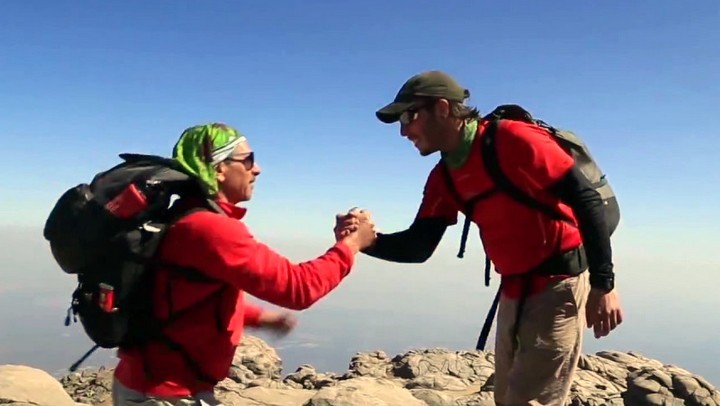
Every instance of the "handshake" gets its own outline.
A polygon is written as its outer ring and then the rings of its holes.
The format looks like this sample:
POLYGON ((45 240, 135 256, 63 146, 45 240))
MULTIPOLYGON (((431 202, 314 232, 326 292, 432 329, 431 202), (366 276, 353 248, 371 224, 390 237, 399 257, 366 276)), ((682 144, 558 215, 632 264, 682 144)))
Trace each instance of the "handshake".
POLYGON ((337 242, 342 242, 349 246, 354 253, 359 252, 373 245, 377 237, 375 229, 375 225, 371 218, 370 213, 364 210, 357 208, 353 208, 345 214, 340 214, 336 215, 336 223, 334 229, 335 238, 337 242))

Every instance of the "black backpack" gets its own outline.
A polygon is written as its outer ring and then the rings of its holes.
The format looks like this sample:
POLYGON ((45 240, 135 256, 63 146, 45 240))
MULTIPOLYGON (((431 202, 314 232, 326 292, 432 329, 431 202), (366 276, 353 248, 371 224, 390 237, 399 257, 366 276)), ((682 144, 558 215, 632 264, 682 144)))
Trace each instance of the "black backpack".
MULTIPOLYGON (((209 210, 224 213, 211 199, 202 199, 208 206, 181 212, 170 205, 175 197, 205 197, 196 178, 188 174, 173 160, 157 156, 134 154, 120 154, 124 162, 96 175, 89 184, 83 183, 69 189, 58 200, 45 223, 44 234, 56 262, 65 273, 77 276, 78 284, 72 295, 71 303, 65 322, 66 327, 79 318, 85 333, 96 345, 69 369, 73 372, 97 348, 126 348, 141 346, 151 340, 164 338, 160 330, 165 325, 152 318, 153 271, 157 265, 172 266, 158 263, 154 256, 168 227, 181 217, 197 210, 209 210)), ((173 267, 173 271, 188 277, 207 281, 206 277, 190 269, 173 267)), ((172 321, 181 315, 172 314, 172 321)))
MULTIPOLYGON (((535 118, 525 109, 516 104, 506 104, 497 107, 482 119, 489 122, 482 135, 481 151, 486 171, 495 184, 494 188, 467 201, 462 200, 455 187, 447 166, 441 160, 440 165, 447 187, 456 200, 462 204, 465 219, 463 227, 458 258, 463 258, 471 221, 471 214, 476 203, 498 192, 505 193, 518 202, 543 213, 556 220, 574 222, 561 212, 545 205, 528 195, 515 185, 501 170, 495 148, 495 141, 497 126, 501 120, 509 120, 520 121, 536 125, 548 131, 554 140, 566 151, 570 153, 581 171, 600 195, 603 201, 608 230, 611 236, 619 225, 620 211, 616 196, 605 175, 591 154, 589 149, 580 137, 573 132, 551 126, 543 121, 535 118)), ((496 311, 500 291, 498 290, 485 323, 476 348, 482 350, 484 348, 489 330, 496 311)), ((485 270, 485 285, 489 287, 491 262, 486 253, 485 270)))

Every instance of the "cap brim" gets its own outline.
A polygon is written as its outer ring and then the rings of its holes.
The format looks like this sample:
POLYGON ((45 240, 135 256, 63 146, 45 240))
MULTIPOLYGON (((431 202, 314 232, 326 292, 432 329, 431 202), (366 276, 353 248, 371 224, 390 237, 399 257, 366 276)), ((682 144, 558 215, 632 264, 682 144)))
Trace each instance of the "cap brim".
POLYGON ((393 123, 399 120, 400 116, 411 107, 413 106, 414 102, 393 102, 380 109, 376 113, 376 117, 382 122, 388 124, 393 123))

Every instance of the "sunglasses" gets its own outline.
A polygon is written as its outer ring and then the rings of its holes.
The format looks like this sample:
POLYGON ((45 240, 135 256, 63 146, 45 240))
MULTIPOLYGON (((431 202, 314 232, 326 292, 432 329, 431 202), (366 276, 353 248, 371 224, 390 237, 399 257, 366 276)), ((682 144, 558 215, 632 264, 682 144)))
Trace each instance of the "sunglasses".
POLYGON ((246 156, 242 158, 238 158, 230 157, 226 158, 226 162, 227 161, 235 162, 242 163, 247 171, 251 170, 255 164, 255 159, 254 152, 250 152, 246 156))
POLYGON ((399 118, 399 122, 404 125, 408 125, 418 117, 418 112, 431 106, 434 104, 434 101, 428 101, 426 102, 417 104, 407 110, 401 114, 399 118))
POLYGON ((418 114, 417 110, 407 110, 401 114, 399 118, 399 122, 404 125, 408 125, 409 124, 417 118, 418 114))

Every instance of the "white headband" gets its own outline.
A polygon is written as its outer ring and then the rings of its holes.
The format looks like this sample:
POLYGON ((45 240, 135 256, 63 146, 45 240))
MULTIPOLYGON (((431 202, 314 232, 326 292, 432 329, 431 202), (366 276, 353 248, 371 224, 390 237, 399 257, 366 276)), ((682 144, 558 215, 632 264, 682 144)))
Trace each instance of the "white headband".
POLYGON ((245 136, 239 136, 233 140, 229 143, 212 151, 212 160, 211 165, 215 166, 229 157, 237 146, 241 143, 247 140, 245 136))

